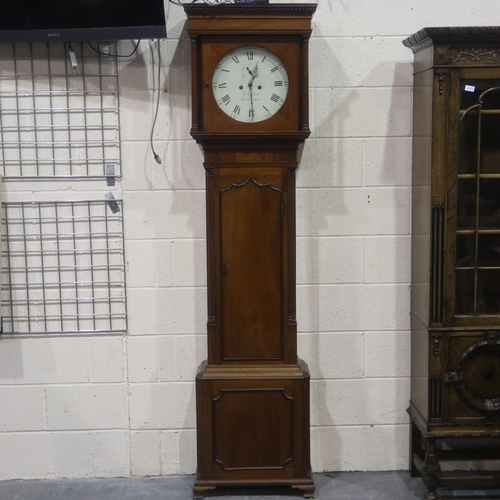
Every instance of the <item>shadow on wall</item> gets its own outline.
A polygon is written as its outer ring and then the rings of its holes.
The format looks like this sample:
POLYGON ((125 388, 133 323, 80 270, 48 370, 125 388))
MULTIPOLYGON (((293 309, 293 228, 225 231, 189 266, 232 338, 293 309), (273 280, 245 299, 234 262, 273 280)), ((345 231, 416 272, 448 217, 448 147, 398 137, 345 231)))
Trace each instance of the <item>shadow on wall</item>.
MULTIPOLYGON (((409 317, 410 309, 411 251, 411 190, 412 168, 412 126, 409 136, 397 138, 392 141, 386 141, 384 160, 380 182, 384 185, 389 183, 408 190, 408 206, 397 205, 396 217, 405 219, 395 223, 397 227, 402 226, 406 223, 406 219, 410 218, 408 225, 408 235, 400 239, 402 244, 396 244, 393 249, 393 253, 390 257, 396 271, 393 279, 399 279, 401 283, 409 285, 406 303, 399 304, 400 308, 396 313, 403 318, 407 318, 408 328, 404 331, 397 332, 393 351, 397 354, 394 360, 394 376, 407 377, 404 392, 407 396, 405 404, 409 404, 410 394, 410 378, 411 374, 409 317)), ((395 63, 394 68, 394 86, 405 85, 413 86, 413 65, 410 61, 395 63)), ((390 113, 406 113, 412 120, 411 109, 411 99, 408 109, 399 109, 396 104, 390 113)), ((410 451, 407 449, 408 439, 404 443, 405 459, 410 451)), ((409 418, 405 415, 405 422, 409 422, 409 418)), ((409 435, 409 426, 406 431, 409 435)), ((400 445, 397 449, 401 449, 400 445)))
POLYGON ((4 336, 0 336, 0 384, 12 383, 15 380, 22 379, 24 375, 24 364, 22 352, 22 339, 5 338, 4 336))
MULTIPOLYGON (((359 467, 360 456, 365 455, 365 468, 401 468, 406 466, 407 440, 399 425, 407 422, 405 411, 409 397, 409 292, 409 192, 411 163, 410 92, 411 63, 379 63, 363 80, 368 81, 380 73, 393 74, 393 81, 379 84, 379 88, 351 88, 348 75, 336 75, 339 87, 321 88, 313 91, 313 115, 316 126, 309 143, 314 146, 309 151, 307 142, 300 167, 322 170, 320 176, 299 175, 300 187, 311 188, 306 204, 298 207, 299 225, 298 236, 314 236, 306 240, 309 246, 303 253, 307 261, 298 265, 310 268, 305 272, 310 284, 337 285, 332 287, 319 286, 303 287, 299 295, 309 306, 298 306, 307 321, 298 313, 299 332, 322 332, 327 335, 312 335, 314 348, 308 346, 313 380, 312 425, 324 427, 313 432, 313 466, 317 471, 324 466, 338 469, 359 467), (329 332, 350 332, 363 334, 370 330, 391 355, 391 372, 379 375, 387 366, 387 359, 381 356, 380 365, 371 367, 374 374, 366 371, 366 358, 362 364, 362 378, 390 377, 396 380, 363 387, 367 397, 364 406, 359 403, 360 394, 350 391, 347 401, 335 400, 335 379, 357 378, 352 374, 345 376, 319 364, 326 357, 321 345, 329 332), (361 236, 367 249, 367 235, 393 241, 390 245, 381 245, 390 250, 389 254, 379 254, 378 259, 387 262, 379 279, 353 281, 338 277, 327 283, 321 280, 326 271, 320 264, 325 258, 320 251, 320 241, 327 241, 321 236, 361 236), (366 450, 341 450, 342 443, 354 428, 334 428, 354 424, 365 427, 363 438, 366 450), (384 465, 382 459, 370 455, 369 443, 393 442, 390 448, 397 457, 384 465), (372 137, 379 150, 374 161, 366 162, 367 145, 372 137), (354 155, 346 148, 356 140, 363 145, 364 155, 354 155), (340 407, 360 410, 349 423, 346 419, 348 413, 340 407), (329 153, 327 157, 315 157, 312 149, 329 153), (367 164, 376 172, 362 171, 367 164), (369 389, 381 386, 383 393, 369 389), (382 427, 375 424, 394 424, 382 427)), ((367 356, 366 347, 356 352, 358 345, 348 354, 354 362, 367 356)), ((339 72, 343 71, 332 50, 328 61, 339 72)), ((339 266, 352 258, 338 254, 339 266)), ((328 361, 335 363, 336 352, 328 361)))
MULTIPOLYGON (((305 275, 304 281, 298 280, 297 299, 299 342, 299 357, 302 357, 301 344, 306 348, 305 361, 309 364, 311 375, 311 458, 313 470, 325 469, 326 464, 334 464, 342 455, 342 440, 335 426, 335 419, 329 412, 327 385, 323 380, 331 378, 331 374, 325 374, 320 360, 325 359, 321 344, 326 335, 319 335, 318 332, 324 332, 320 326, 323 310, 318 284, 322 283, 320 262, 321 262, 319 234, 327 234, 330 227, 329 221, 347 213, 341 189, 335 189, 333 193, 334 199, 328 200, 319 207, 317 201, 318 188, 342 185, 343 170, 341 163, 344 156, 343 143, 332 138, 344 137, 344 121, 350 112, 351 100, 356 98, 355 94, 343 101, 336 101, 333 95, 328 105, 327 115, 323 117, 322 124, 328 123, 332 132, 326 135, 317 131, 315 82, 311 80, 310 109, 311 136, 300 154, 299 168, 297 172, 297 235, 298 257, 305 260, 297 262, 298 276, 305 275), (317 157, 314 152, 326 150, 327 154, 317 157), (304 273, 299 272, 301 268, 306 268, 304 273), (312 149, 307 148, 312 141, 312 149), (299 242, 303 239, 305 246, 299 242)), ((333 51, 328 56, 328 64, 342 74, 343 70, 333 51)), ((342 468, 339 462, 334 468, 342 468)), ((334 359, 326 357, 333 363, 334 359)))
MULTIPOLYGON (((404 300, 397 303, 394 312, 399 317, 402 328, 398 328, 391 337, 387 336, 386 342, 390 342, 387 352, 394 353, 389 362, 392 367, 390 375, 396 378, 395 393, 386 395, 393 400, 387 403, 395 410, 394 421, 389 422, 397 425, 381 430, 384 434, 383 441, 392 457, 386 457, 387 463, 378 465, 377 469, 407 469, 409 453, 409 419, 406 413, 410 397, 410 377, 411 373, 409 317, 410 311, 411 249, 411 182, 412 156, 411 95, 406 107, 401 107, 401 103, 396 100, 391 101, 389 116, 401 115, 401 120, 395 118, 395 122, 409 121, 409 132, 398 134, 397 130, 390 130, 392 138, 386 139, 378 183, 382 186, 388 185, 396 187, 402 193, 394 201, 396 206, 395 219, 395 228, 408 227, 405 231, 395 231, 397 235, 389 249, 390 255, 379 256, 387 259, 387 275, 389 280, 399 283, 404 300)), ((393 67, 393 88, 404 86, 412 87, 413 64, 409 61, 405 62, 388 63, 393 67)), ((387 62, 379 65, 375 70, 381 73, 389 70, 387 62)), ((382 368, 384 363, 382 352, 379 363, 382 368)), ((369 440, 372 428, 369 428, 367 437, 369 440)))

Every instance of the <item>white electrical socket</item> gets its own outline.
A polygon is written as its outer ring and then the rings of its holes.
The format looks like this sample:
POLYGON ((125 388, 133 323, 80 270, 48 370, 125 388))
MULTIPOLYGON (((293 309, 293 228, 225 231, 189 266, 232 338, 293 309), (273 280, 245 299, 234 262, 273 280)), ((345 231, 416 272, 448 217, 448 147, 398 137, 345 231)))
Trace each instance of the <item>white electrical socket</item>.
POLYGON ((99 45, 99 51, 105 54, 110 55, 112 48, 112 42, 100 42, 99 45))

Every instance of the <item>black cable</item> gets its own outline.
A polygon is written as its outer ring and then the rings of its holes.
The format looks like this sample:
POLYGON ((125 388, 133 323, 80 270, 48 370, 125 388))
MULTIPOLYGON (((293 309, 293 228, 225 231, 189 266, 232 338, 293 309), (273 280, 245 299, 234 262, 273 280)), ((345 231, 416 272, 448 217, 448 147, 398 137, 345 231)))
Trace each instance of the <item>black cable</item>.
POLYGON ((160 43, 160 39, 157 40, 158 46, 158 93, 155 114, 151 131, 150 142, 152 152, 155 160, 158 164, 162 164, 162 159, 156 152, 154 148, 153 139, 154 132, 157 118, 159 110, 160 98, 161 74, 161 56, 160 43))
POLYGON ((116 54, 112 55, 108 53, 103 52, 99 50, 94 47, 93 46, 89 40, 88 43, 92 50, 93 50, 99 54, 107 56, 111 56, 121 58, 128 58, 134 55, 136 52, 138 48, 141 41, 140 38, 134 48, 134 49, 130 54, 126 55, 122 55, 116 54))

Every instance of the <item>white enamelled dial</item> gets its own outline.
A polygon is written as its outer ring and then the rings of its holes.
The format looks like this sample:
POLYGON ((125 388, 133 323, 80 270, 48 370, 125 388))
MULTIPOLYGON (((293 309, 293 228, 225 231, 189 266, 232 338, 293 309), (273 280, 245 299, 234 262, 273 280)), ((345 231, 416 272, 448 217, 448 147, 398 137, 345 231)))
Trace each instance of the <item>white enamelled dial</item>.
POLYGON ((214 97, 219 107, 229 116, 238 122, 258 122, 266 120, 276 114, 285 102, 287 96, 289 83, 287 72, 282 62, 276 54, 263 47, 251 45, 245 45, 234 48, 222 57, 215 68, 212 79, 212 89, 214 97))

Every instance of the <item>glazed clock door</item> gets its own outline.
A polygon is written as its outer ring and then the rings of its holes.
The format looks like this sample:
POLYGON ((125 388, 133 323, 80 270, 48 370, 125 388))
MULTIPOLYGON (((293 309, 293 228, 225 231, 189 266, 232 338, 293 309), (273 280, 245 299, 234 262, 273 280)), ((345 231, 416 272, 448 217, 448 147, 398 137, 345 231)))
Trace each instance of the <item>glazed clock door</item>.
POLYGON ((236 174, 235 169, 218 169, 218 199, 221 260, 221 317, 222 361, 278 361, 283 359, 283 233, 284 205, 282 186, 282 172, 242 168, 236 174))
POLYGON ((247 42, 242 44, 239 38, 227 37, 223 42, 218 38, 206 37, 201 49, 203 58, 202 77, 204 84, 202 90, 202 129, 206 132, 240 132, 247 133, 263 131, 297 131, 299 127, 300 110, 299 101, 301 75, 299 69, 301 58, 300 43, 296 37, 257 36, 248 38, 247 42))
POLYGON ((222 111, 236 121, 249 123, 267 120, 276 114, 283 105, 287 97, 289 82, 288 75, 282 61, 271 51, 259 45, 242 45, 231 50, 223 56, 216 66, 212 79, 212 91, 217 104, 222 111))

